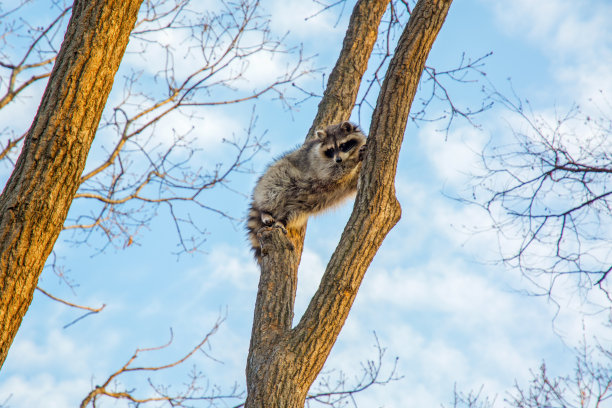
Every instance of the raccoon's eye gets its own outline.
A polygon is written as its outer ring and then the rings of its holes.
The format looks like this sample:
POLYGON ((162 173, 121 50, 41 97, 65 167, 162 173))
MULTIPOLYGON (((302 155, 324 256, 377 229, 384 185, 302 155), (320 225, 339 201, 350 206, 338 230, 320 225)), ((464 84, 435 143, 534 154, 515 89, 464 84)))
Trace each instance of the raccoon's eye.
POLYGON ((357 140, 353 139, 352 139, 348 141, 344 143, 343 143, 339 146, 340 150, 345 153, 349 151, 358 144, 357 140))
POLYGON ((329 158, 333 158, 334 154, 334 149, 332 148, 328 148, 330 149, 325 150, 324 155, 325 153, 325 156, 329 158))

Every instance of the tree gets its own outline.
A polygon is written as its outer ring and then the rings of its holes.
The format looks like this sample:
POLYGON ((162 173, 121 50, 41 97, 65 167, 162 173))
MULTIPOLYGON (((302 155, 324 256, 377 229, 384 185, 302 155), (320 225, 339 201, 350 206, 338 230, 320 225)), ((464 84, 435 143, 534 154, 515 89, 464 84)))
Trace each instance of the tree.
POLYGON ((611 123, 608 106, 595 106, 594 114, 586 113, 578 106, 574 106, 565 113, 535 114, 529 103, 515 95, 507 96, 495 90, 491 94, 491 98, 510 111, 517 119, 512 130, 512 136, 505 140, 491 140, 482 153, 483 173, 475 177, 471 202, 481 206, 490 216, 493 228, 499 232, 500 248, 503 261, 512 267, 518 268, 534 285, 536 294, 550 296, 553 300, 562 294, 566 282, 585 296, 595 287, 605 296, 601 300, 591 299, 607 309, 612 301, 609 276, 612 269, 612 254, 610 250, 612 218, 610 147, 611 123))
MULTIPOLYGON (((368 142, 368 148, 353 212, 343 233, 340 242, 328 264, 318 289, 297 326, 291 327, 299 261, 305 231, 289 232, 287 237, 277 228, 260 232, 263 256, 247 370, 248 395, 246 407, 280 406, 291 407, 303 406, 309 388, 321 369, 344 323, 366 270, 385 236, 400 218, 400 207, 395 197, 394 180, 398 155, 410 109, 428 54, 448 12, 451 1, 418 1, 400 39, 386 74, 373 115, 368 142)), ((366 2, 358 2, 347 35, 348 40, 359 20, 359 10, 366 2)), ((327 98, 337 96, 327 91, 318 109, 328 111, 327 98)), ((340 72, 342 68, 344 50, 336 66, 340 72)), ((335 85, 331 76, 328 90, 335 85)), ((320 113, 316 118, 334 115, 320 113)), ((315 120, 314 129, 321 124, 315 120)))
MULTIPOLYGON (((531 379, 527 387, 515 382, 514 388, 504 398, 504 406, 516 408, 546 408, 553 407, 576 408, 602 408, 608 406, 612 396, 612 354, 601 346, 589 347, 584 341, 583 346, 576 350, 575 368, 571 374, 567 375, 554 377, 549 374, 545 363, 543 362, 537 371, 531 371, 531 379)), ((452 408, 493 408, 497 406, 496 399, 485 396, 482 387, 478 392, 470 392, 466 394, 455 390, 454 400, 452 404, 452 408)))
MULTIPOLYGON (((247 372, 248 391, 247 406, 303 406, 308 390, 321 368, 347 316, 366 270, 386 234, 399 219, 400 211, 393 185, 399 151, 410 109, 427 56, 448 12, 451 0, 421 0, 413 10, 389 66, 372 119, 368 151, 354 210, 339 246, 329 264, 318 291, 298 326, 291 330, 297 271, 305 230, 291 232, 288 238, 276 229, 261 231, 262 244, 267 253, 264 257, 247 372)), ((2 270, 2 362, 30 301, 42 267, 66 219, 67 211, 79 188, 86 158, 101 117, 103 108, 131 30, 135 23, 140 1, 109 5, 102 1, 86 4, 76 1, 67 33, 33 126, 26 136, 23 149, 0 200, 2 241, 0 249, 0 266, 2 270), (108 30, 117 22, 121 23, 116 30, 108 30), (108 48, 107 43, 120 45, 108 48)), ((353 106, 387 1, 364 1, 356 5, 342 53, 332 74, 311 131, 323 124, 337 122, 348 117, 353 106)), ((127 194, 128 198, 138 198, 140 187, 149 184, 147 179, 133 184, 136 194, 127 194)), ((109 205, 119 204, 115 200, 99 195, 93 198, 109 205)), ((128 115, 124 122, 126 132, 131 123, 128 115)))

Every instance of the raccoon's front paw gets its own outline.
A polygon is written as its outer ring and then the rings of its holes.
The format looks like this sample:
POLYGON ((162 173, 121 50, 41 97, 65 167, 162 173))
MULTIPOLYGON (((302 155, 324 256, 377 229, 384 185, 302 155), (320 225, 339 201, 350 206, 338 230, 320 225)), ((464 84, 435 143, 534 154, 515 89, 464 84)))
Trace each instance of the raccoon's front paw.
POLYGON ((359 150, 358 157, 359 161, 363 161, 364 160, 367 148, 367 144, 362 145, 359 150))
POLYGON ((284 225, 280 222, 275 222, 273 226, 271 227, 278 228, 283 232, 283 234, 287 235, 287 231, 284 225))

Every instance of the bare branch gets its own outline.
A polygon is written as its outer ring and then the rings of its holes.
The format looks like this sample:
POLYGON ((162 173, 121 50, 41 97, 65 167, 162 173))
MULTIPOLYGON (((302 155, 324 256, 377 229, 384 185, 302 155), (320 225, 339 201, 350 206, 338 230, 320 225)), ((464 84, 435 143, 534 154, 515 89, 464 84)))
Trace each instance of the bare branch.
POLYGON ((576 105, 563 114, 556 113, 551 117, 533 112, 529 102, 494 91, 491 97, 518 117, 510 140, 492 140, 482 154, 483 174, 475 176, 470 202, 482 206, 491 217, 493 228, 499 232, 500 247, 504 262, 521 270, 535 285, 539 294, 553 295, 555 283, 561 277, 572 278, 577 288, 583 295, 596 286, 610 298, 609 272, 612 268, 612 251, 608 248, 612 238, 612 147, 610 135, 611 121, 606 111, 600 111, 600 116, 587 115, 576 105))
POLYGON ((106 306, 104 303, 101 307, 95 308, 75 304, 62 299, 56 297, 44 290, 38 286, 37 285, 36 289, 48 297, 56 301, 71 307, 89 311, 95 313, 97 313, 103 310, 106 306))
POLYGON ((0 153, 0 160, 7 158, 8 158, 8 154, 25 138, 26 134, 27 133, 25 133, 20 136, 14 139, 9 139, 6 144, 2 149, 0 153))
MULTIPOLYGON (((27 13, 28 1, 23 1, 14 8, 0 15, 0 26, 1 34, 0 41, 7 46, 0 49, 0 109, 5 108, 27 89, 39 81, 49 77, 57 51, 58 31, 62 26, 73 6, 60 6, 59 1, 51 6, 58 13, 46 26, 38 27, 31 27, 25 19, 16 17, 12 20, 7 19, 12 14, 27 13)), ((0 160, 6 159, 13 163, 9 155, 23 140, 25 134, 22 130, 17 132, 22 136, 9 138, 0 153, 0 160)))
MULTIPOLYGON (((490 52, 477 58, 470 58, 463 53, 456 67, 448 69, 440 69, 430 66, 425 67, 419 86, 419 91, 416 96, 416 101, 410 113, 410 119, 416 124, 436 122, 442 124, 440 130, 447 134, 457 118, 462 118, 473 127, 480 127, 474 118, 493 107, 493 101, 485 95, 477 106, 461 106, 458 95, 468 88, 480 91, 480 82, 486 75, 484 68, 487 58, 493 54, 490 52)), ((375 97, 380 89, 383 77, 397 39, 399 30, 410 16, 411 10, 407 2, 391 2, 390 9, 386 16, 379 34, 380 39, 373 54, 378 60, 374 70, 366 77, 362 91, 356 105, 358 118, 361 123, 362 117, 371 114, 374 108, 375 97)))
POLYGON ((355 383, 349 386, 345 374, 341 372, 335 380, 328 374, 319 377, 318 383, 315 387, 317 392, 311 392, 306 398, 307 406, 310 406, 310 401, 316 402, 323 405, 332 407, 343 406, 350 400, 354 406, 357 406, 354 398, 355 394, 359 393, 373 386, 381 385, 385 385, 391 382, 400 380, 404 377, 397 375, 397 365, 398 359, 395 357, 392 367, 387 375, 382 376, 381 372, 383 367, 384 356, 386 352, 386 348, 382 347, 376 334, 374 333, 377 356, 375 360, 370 360, 361 363, 361 376, 356 379, 355 383))
POLYGON ((51 299, 68 306, 79 309, 88 311, 88 312, 75 319, 69 323, 63 326, 64 329, 72 325, 90 315, 98 313, 103 310, 107 306, 104 304, 98 308, 94 308, 86 306, 78 305, 56 297, 52 295, 38 286, 37 285, 36 289, 51 299))
POLYGON ((107 397, 119 400, 125 400, 139 405, 149 403, 165 403, 169 406, 184 406, 183 402, 196 401, 214 401, 243 398, 236 385, 227 393, 220 393, 218 387, 202 386, 204 376, 194 368, 189 375, 189 381, 185 385, 184 390, 169 393, 169 387, 165 386, 155 385, 150 378, 148 382, 152 392, 149 396, 135 396, 134 391, 126 388, 119 388, 118 379, 125 374, 132 372, 154 372, 166 370, 179 366, 188 360, 198 351, 205 352, 201 349, 215 333, 225 319, 219 318, 213 327, 195 347, 178 359, 166 364, 154 366, 133 366, 136 359, 145 353, 163 350, 169 347, 173 341, 173 334, 170 330, 170 338, 167 343, 160 346, 148 348, 138 348, 123 366, 110 375, 101 385, 97 385, 81 402, 80 407, 84 408, 90 405, 94 408, 99 397, 107 397), (114 383, 115 390, 111 389, 114 383))
POLYGON ((449 70, 439 71, 432 67, 427 66, 423 72, 429 77, 421 81, 421 87, 425 88, 429 83, 430 89, 429 97, 420 97, 420 110, 411 114, 411 119, 415 122, 432 122, 444 120, 446 124, 443 129, 447 135, 456 117, 464 118, 470 125, 478 128, 479 126, 472 118, 492 108, 494 102, 487 98, 483 98, 479 106, 474 108, 468 107, 462 108, 458 106, 451 94, 451 84, 458 85, 473 85, 478 84, 479 78, 487 74, 483 70, 485 59, 492 55, 492 51, 474 60, 467 58, 464 52, 457 67, 449 70), (436 118, 428 117, 427 113, 434 101, 443 106, 444 115, 436 118))
POLYGON ((544 362, 536 373, 532 371, 532 379, 527 387, 522 387, 517 383, 514 389, 505 400, 510 406, 520 408, 539 408, 547 406, 559 406, 571 408, 605 408, 612 400, 612 353, 600 347, 594 348, 583 345, 577 352, 575 369, 571 375, 551 377, 548 372, 544 362))

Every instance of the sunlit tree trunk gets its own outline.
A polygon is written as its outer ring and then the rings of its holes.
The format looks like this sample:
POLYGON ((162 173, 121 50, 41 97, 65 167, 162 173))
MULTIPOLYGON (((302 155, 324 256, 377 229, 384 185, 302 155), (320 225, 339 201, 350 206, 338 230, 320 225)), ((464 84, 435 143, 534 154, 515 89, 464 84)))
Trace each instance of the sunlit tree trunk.
MULTIPOLYGON (((246 407, 303 407, 311 385, 319 373, 347 317, 367 268, 386 235, 400 218, 400 207, 395 195, 394 182, 398 157, 410 109, 426 59, 446 16, 452 0, 420 0, 414 9, 396 49, 381 89, 369 131, 368 148, 361 175, 360 184, 353 211, 334 254, 329 262, 318 289, 297 326, 291 327, 297 281, 297 269, 303 244, 303 230, 286 236, 277 228, 264 229, 260 234, 263 252, 260 283, 257 296, 250 349, 247 365, 247 380, 248 394, 246 407)), ((350 104, 338 97, 327 103, 322 102, 319 108, 333 113, 318 113, 317 118, 327 118, 323 122, 331 123, 347 119, 355 99, 350 104)), ((336 67, 357 47, 352 47, 346 40, 336 67)), ((354 14, 349 27, 347 37, 361 24, 373 24, 359 20, 354 14)), ((328 90, 337 86, 331 76, 328 90)), ((363 1, 356 6, 356 13, 362 3, 387 3, 363 1)), ((342 88, 341 95, 348 95, 347 89, 342 88)), ((367 56, 361 63, 364 72, 367 56)), ((315 122, 314 127, 323 124, 315 122)))
POLYGON ((64 40, 35 118, 28 132, 21 154, 0 198, 0 367, 5 360, 10 346, 32 299, 42 269, 62 228, 82 174, 88 153, 117 70, 127 45, 130 33, 134 26, 142 0, 76 0, 64 40))

